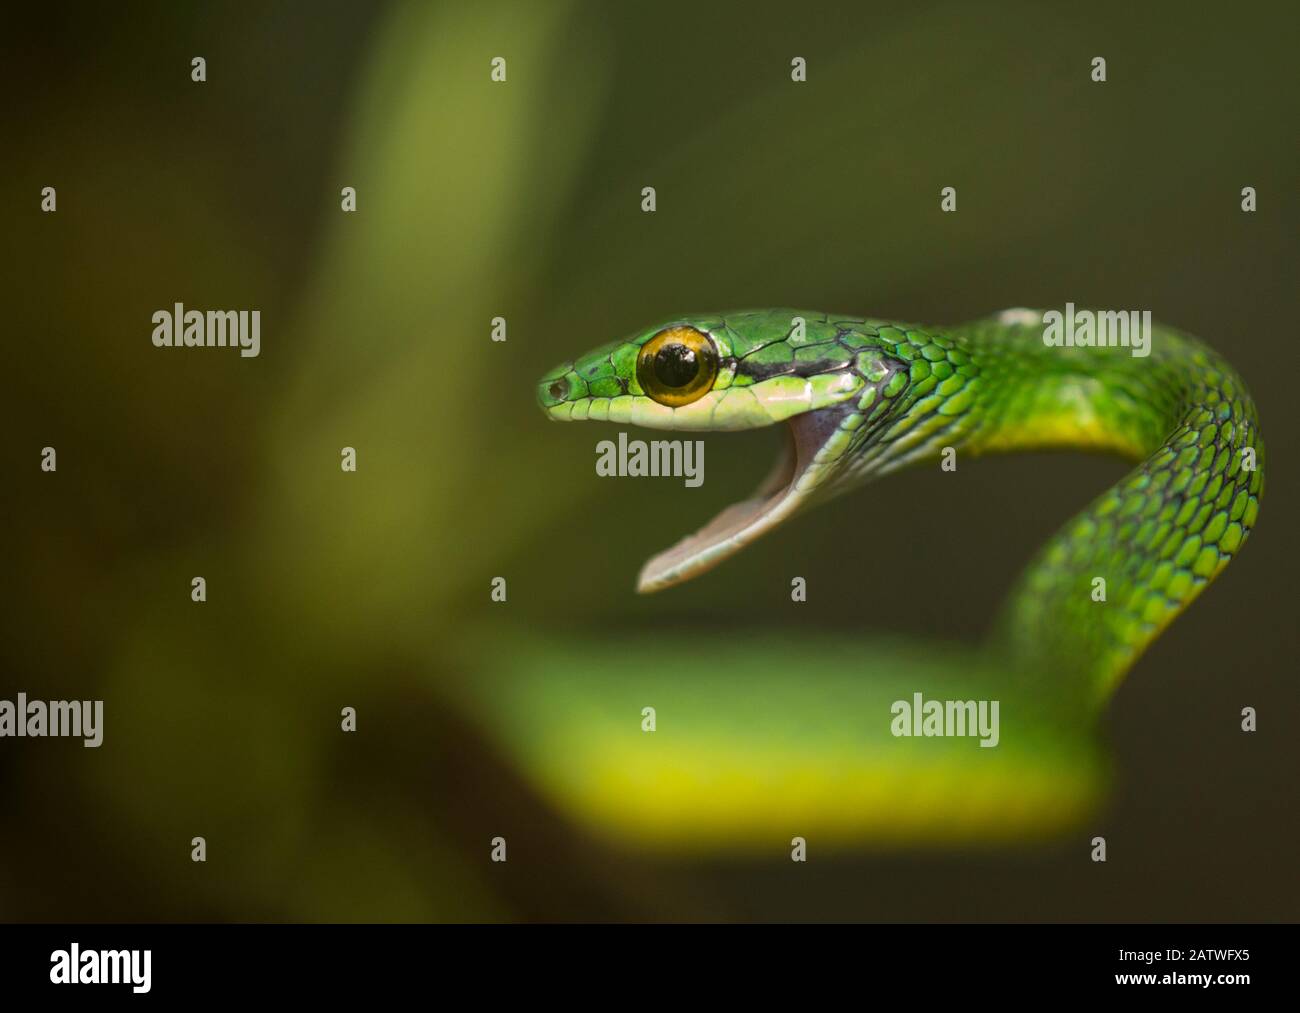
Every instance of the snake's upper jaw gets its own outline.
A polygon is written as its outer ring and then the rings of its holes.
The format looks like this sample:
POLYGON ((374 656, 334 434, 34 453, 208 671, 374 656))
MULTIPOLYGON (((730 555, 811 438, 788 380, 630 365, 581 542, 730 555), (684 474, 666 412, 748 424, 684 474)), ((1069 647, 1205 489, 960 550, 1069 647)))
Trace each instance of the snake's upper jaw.
POLYGON ((726 508, 704 527, 646 562, 638 578, 637 590, 641 593, 655 592, 685 581, 712 568, 784 521, 806 503, 812 493, 834 469, 833 463, 816 460, 818 453, 851 408, 836 406, 793 416, 788 423, 789 439, 773 469, 752 497, 726 508))

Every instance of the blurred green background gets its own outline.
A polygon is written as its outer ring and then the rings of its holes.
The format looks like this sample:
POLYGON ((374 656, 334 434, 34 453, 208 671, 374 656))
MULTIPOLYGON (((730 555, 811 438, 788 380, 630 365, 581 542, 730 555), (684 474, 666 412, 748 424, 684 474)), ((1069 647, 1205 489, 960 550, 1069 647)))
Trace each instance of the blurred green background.
POLYGON ((737 4, 467 3, 72 6, 11 15, 5 32, 4 235, 8 566, 2 697, 104 698, 106 743, 96 751, 65 740, 0 740, 0 918, 25 919, 1295 919, 1300 912, 1295 600, 1296 28, 1295 6, 1238 4, 1207 15, 1181 5, 737 4), (674 637, 768 628, 976 640, 1031 551, 1126 466, 1110 459, 1035 455, 977 462, 955 487, 936 470, 901 475, 819 508, 705 578, 649 599, 631 591, 640 562, 751 490, 779 446, 776 431, 709 436, 707 483, 598 481, 592 450, 614 427, 549 426, 533 404, 534 380, 561 359, 678 314, 780 304, 940 323, 1066 302, 1151 309, 1156 319, 1204 337, 1242 372, 1259 402, 1272 465, 1260 525, 1244 554, 1134 669, 1106 718, 1117 791, 1084 835, 1052 844, 963 850, 871 848, 794 866, 781 846, 768 858, 656 856, 601 839, 549 808, 493 741, 447 702, 492 623, 536 631, 671 630, 674 637), (262 310, 262 355, 152 348, 150 315, 172 303, 262 310), (807 577, 817 607, 791 615, 789 573, 807 577), (837 533, 855 524, 892 534, 844 547, 837 533), (1084 861, 1093 831, 1111 841, 1106 867, 1084 861), (487 861, 493 835, 509 837, 509 863, 487 861), (340 447, 358 448, 358 474, 339 472, 340 447), (957 187, 958 213, 939 213, 940 187, 957 187), (509 579, 509 603, 488 601, 494 575, 509 579), (1244 705, 1259 709, 1259 733, 1238 731, 1244 705), (358 708, 358 733, 339 732, 339 709, 358 708), (41 187, 58 187, 58 213, 40 213, 41 187), (190 862, 191 836, 207 837, 208 863, 190 862), (207 577, 208 603, 190 603, 192 576, 207 577), (357 187, 357 213, 339 211, 339 189, 357 187), (492 57, 508 59, 507 84, 489 81, 492 57), (1239 210, 1244 185, 1259 190, 1258 213, 1239 210), (488 340, 494 316, 509 319, 509 341, 488 340), (808 60, 807 84, 790 82, 791 57, 808 60), (37 467, 45 445, 58 448, 57 474, 37 467), (1108 82, 1088 80, 1095 55, 1108 59, 1108 82), (645 185, 658 188, 658 212, 639 211, 645 185), (190 81, 191 57, 206 57, 207 83, 190 81))

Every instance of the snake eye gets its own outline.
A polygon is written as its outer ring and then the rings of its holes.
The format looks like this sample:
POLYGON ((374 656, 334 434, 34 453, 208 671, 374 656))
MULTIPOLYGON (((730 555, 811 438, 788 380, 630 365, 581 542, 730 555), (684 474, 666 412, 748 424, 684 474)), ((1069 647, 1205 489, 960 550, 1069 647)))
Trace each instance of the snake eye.
POLYGON ((637 359, 637 378, 643 390, 655 401, 669 407, 679 407, 697 400, 711 389, 718 372, 718 355, 712 340, 704 333, 689 326, 679 325, 660 332, 642 346, 637 359))

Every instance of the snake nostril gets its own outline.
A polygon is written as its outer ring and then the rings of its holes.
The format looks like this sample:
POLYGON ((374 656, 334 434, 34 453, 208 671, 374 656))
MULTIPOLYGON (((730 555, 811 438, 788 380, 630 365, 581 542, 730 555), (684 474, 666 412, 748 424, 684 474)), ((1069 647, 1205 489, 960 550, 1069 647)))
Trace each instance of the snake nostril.
POLYGON ((561 380, 553 383, 548 387, 548 394, 553 398, 557 400, 563 400, 567 389, 567 383, 561 380))

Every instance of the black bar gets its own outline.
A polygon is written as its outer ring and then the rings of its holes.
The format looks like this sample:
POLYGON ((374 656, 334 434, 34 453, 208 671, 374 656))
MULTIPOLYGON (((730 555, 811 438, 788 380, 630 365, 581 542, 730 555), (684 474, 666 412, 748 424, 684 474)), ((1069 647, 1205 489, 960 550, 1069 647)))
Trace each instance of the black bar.
POLYGON ((742 988, 846 986, 858 997, 880 994, 886 985, 917 995, 1018 996, 1156 988, 1182 993, 1283 986, 1290 979, 1295 925, 749 925, 745 926, 433 925, 57 925, 0 925, 0 976, 6 995, 96 1001, 114 994, 140 1001, 198 998, 398 998, 415 987, 432 1000, 497 996, 506 988, 598 997, 609 987, 662 993, 671 982, 707 981, 742 988), (79 981, 54 983, 70 969, 75 943, 79 981), (116 973, 119 983, 91 983, 85 978, 116 973), (99 951, 114 952, 106 962, 99 951))

